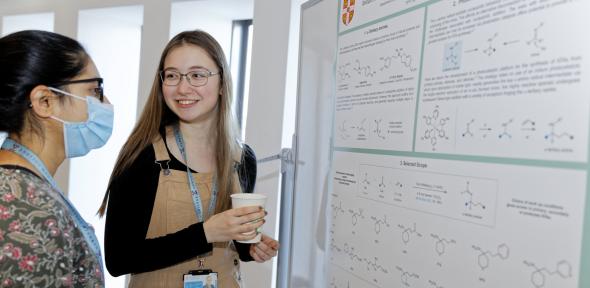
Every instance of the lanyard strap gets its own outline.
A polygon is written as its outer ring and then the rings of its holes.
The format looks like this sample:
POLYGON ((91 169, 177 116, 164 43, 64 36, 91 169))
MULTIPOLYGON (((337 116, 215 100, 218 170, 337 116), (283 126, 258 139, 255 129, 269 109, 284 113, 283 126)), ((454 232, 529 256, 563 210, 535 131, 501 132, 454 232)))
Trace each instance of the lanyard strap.
POLYGON ((49 172, 43 162, 30 150, 24 146, 10 139, 6 139, 2 145, 2 149, 11 151, 19 155, 25 159, 38 170, 49 184, 56 190, 57 190, 60 197, 66 205, 76 225, 84 236, 84 238, 95 256, 99 262, 101 273, 101 279, 104 281, 103 263, 101 254, 100 245, 92 227, 86 222, 73 205, 65 196, 50 173, 49 172))
MULTIPOLYGON (((203 210, 201 198, 198 189, 193 176, 188 165, 187 155, 184 142, 183 137, 178 125, 173 126, 176 142, 184 161, 187 168, 187 176, 195 210, 196 215, 198 221, 203 222, 205 219, 203 215, 203 210)), ((214 212, 217 196, 217 182, 215 178, 214 178, 208 210, 208 215, 210 215, 214 212)))

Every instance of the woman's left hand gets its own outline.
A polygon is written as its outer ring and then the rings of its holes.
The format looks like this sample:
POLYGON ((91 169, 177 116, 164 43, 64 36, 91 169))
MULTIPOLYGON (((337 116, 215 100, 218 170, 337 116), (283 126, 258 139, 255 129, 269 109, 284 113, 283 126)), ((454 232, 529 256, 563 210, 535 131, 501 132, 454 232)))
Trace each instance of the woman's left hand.
POLYGON ((255 261, 259 263, 265 262, 271 259, 277 255, 279 247, 279 243, 275 240, 264 234, 261 235, 261 241, 250 246, 250 254, 255 261))

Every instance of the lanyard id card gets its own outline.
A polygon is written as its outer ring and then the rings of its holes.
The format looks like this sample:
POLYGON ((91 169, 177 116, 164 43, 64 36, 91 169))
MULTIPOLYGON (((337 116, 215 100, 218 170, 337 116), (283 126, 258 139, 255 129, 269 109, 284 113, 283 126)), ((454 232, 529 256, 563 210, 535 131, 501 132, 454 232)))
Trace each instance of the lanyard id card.
POLYGON ((192 270, 187 273, 183 275, 183 288, 218 288, 218 284, 217 273, 209 269, 202 269, 198 270, 192 270))

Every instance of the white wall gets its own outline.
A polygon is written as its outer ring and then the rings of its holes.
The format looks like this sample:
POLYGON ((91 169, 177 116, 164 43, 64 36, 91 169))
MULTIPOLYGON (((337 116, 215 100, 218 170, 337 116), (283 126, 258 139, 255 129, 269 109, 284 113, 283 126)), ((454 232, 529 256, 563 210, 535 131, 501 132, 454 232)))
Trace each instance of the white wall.
MULTIPOLYGON (((69 197, 85 219, 95 227, 95 232, 103 250, 104 226, 104 218, 100 219, 96 214, 97 203, 101 203, 107 185, 111 170, 121 147, 128 137, 135 123, 138 90, 139 58, 143 9, 141 5, 107 8, 80 10, 79 15, 78 39, 87 50, 93 59, 104 80, 105 94, 115 108, 115 117, 113 133, 109 141, 103 148, 92 151, 88 156, 72 159, 69 185, 70 189, 69 197), (112 53, 115 46, 118 53, 112 53)), ((106 287, 124 287, 125 277, 111 277, 107 272, 106 279, 106 287)))
MULTIPOLYGON (((254 14, 253 23, 254 27, 250 85, 246 131, 246 143, 250 144, 256 152, 259 158, 279 153, 282 146, 281 140, 283 127, 283 116, 287 58, 288 52, 289 29, 291 13, 291 1, 263 0, 257 0, 254 4, 254 14)), ((259 166, 259 174, 256 192, 268 195, 267 209, 269 213, 263 232, 278 238, 277 216, 279 212, 278 202, 280 198, 278 194, 280 181, 279 162, 270 162, 259 166)), ((273 266, 270 262, 260 265, 248 263, 243 267, 250 287, 269 287, 268 283, 274 283, 273 266), (251 279, 252 275, 257 275, 256 279, 251 279)))
POLYGON ((25 30, 40 30, 52 32, 54 31, 54 13, 37 13, 33 14, 16 15, 8 16, 3 17, 1 26, 2 36, 15 32, 25 30))
POLYGON ((223 49, 229 62, 229 57, 231 48, 232 20, 251 19, 253 15, 253 0, 201 0, 197 1, 176 2, 172 3, 171 11, 170 38, 182 31, 198 29, 206 31, 210 34, 219 42, 223 49))

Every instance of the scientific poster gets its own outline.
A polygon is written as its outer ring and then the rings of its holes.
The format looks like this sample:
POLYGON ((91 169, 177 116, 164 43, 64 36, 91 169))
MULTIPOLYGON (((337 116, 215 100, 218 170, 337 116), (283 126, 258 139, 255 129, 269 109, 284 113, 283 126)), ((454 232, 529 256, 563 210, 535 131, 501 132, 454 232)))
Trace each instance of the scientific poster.
POLYGON ((590 106, 590 37, 586 31, 590 24, 590 2, 582 0, 460 0, 454 1, 340 0, 337 60, 335 66, 336 89, 332 175, 332 193, 330 199, 330 287, 334 287, 521 288, 581 288, 590 285, 590 275, 581 271, 589 269, 590 253, 588 234, 588 141, 590 106))

